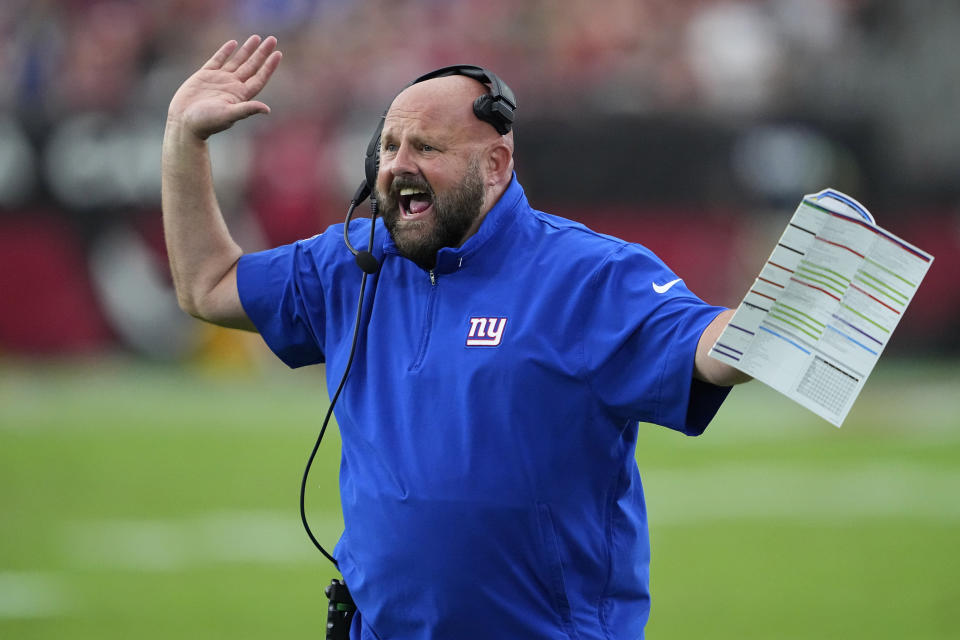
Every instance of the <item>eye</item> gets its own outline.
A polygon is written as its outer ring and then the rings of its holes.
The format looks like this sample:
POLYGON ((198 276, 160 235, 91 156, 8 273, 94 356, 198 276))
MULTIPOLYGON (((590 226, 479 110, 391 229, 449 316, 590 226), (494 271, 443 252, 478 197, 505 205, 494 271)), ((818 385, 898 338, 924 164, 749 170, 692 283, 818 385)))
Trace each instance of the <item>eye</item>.
POLYGON ((399 146, 394 143, 388 142, 381 145, 381 151, 386 152, 395 152, 399 146))
POLYGON ((421 150, 425 152, 429 152, 437 150, 435 148, 428 144, 422 144, 421 146, 421 150))

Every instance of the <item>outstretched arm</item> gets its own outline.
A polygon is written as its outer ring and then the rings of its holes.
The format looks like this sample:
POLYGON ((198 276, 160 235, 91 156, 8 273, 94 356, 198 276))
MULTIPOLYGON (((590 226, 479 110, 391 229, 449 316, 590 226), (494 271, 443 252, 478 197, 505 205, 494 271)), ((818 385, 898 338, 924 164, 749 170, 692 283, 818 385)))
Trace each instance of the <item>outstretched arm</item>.
POLYGON ((195 73, 179 88, 170 103, 162 151, 162 204, 164 232, 174 284, 180 306, 191 315, 219 325, 255 330, 242 307, 236 285, 236 264, 243 252, 229 233, 216 199, 211 172, 207 138, 230 127, 237 121, 259 113, 269 113, 268 105, 253 99, 263 88, 280 62, 281 53, 276 50, 277 41, 272 36, 262 40, 252 35, 241 47, 236 41, 227 42, 195 73))
POLYGON ((708 355, 710 350, 734 314, 734 310, 728 309, 717 316, 702 333, 696 351, 694 376, 698 379, 720 386, 730 386, 752 380, 752 377, 708 355))

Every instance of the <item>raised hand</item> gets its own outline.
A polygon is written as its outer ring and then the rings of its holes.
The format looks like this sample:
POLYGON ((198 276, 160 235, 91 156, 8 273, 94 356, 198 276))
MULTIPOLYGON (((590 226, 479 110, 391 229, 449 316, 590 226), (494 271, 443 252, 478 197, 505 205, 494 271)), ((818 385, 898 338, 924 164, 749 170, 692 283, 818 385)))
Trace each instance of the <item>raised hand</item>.
POLYGON ((264 87, 280 62, 282 55, 276 48, 277 40, 272 36, 262 40, 260 36, 252 35, 240 47, 235 40, 227 42, 195 73, 182 84, 171 101, 168 112, 168 122, 177 123, 202 140, 231 126, 237 121, 258 113, 269 113, 270 109, 264 102, 253 100, 264 87))

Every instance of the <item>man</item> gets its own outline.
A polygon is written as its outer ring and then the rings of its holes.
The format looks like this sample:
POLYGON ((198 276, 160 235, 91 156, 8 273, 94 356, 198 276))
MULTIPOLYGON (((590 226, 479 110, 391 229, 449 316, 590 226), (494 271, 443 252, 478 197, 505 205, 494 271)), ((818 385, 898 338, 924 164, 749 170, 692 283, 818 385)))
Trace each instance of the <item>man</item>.
MULTIPOLYGON (((456 74, 412 84, 395 98, 384 118, 376 190, 383 214, 371 250, 380 263, 363 309, 361 337, 350 376, 336 410, 343 446, 340 487, 346 529, 334 553, 359 610, 350 636, 381 639, 554 638, 640 638, 649 612, 647 527, 643 495, 634 455, 638 421, 658 423, 694 436, 702 432, 732 385, 749 378, 706 355, 733 312, 704 304, 648 250, 530 208, 513 172, 513 138, 476 117, 471 106, 487 86, 456 74)), ((228 42, 176 92, 170 106, 163 152, 163 212, 171 266, 181 306, 191 314, 221 325, 256 330, 290 367, 326 362, 328 382, 336 385, 347 363, 361 276, 342 240, 342 226, 286 247, 244 256, 227 231, 214 196, 205 139, 240 119, 269 109, 254 99, 281 61, 275 39, 252 37, 241 46, 228 42)), ((354 244, 365 244, 370 220, 355 221, 354 244)))

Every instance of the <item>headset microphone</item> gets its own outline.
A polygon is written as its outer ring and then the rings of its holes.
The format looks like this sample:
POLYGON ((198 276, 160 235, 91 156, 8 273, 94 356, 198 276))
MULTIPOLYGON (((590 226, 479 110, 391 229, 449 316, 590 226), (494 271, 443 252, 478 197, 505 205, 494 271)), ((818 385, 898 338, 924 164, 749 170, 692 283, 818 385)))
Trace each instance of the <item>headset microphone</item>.
POLYGON ((368 274, 373 274, 377 272, 379 268, 379 263, 375 257, 369 252, 365 251, 361 251, 356 254, 355 259, 356 263, 360 268, 363 271, 368 274))
MULTIPOLYGON (((379 269, 379 263, 369 250, 365 251, 358 251, 351 243, 348 232, 354 209, 372 193, 365 179, 358 188, 351 201, 344 225, 344 240, 347 247, 354 256, 356 263, 363 272, 371 275, 376 273, 379 269)), ((376 200, 374 197, 371 201, 371 208, 372 212, 370 241, 368 246, 372 247, 373 243, 377 208, 376 200)))
POLYGON ((372 193, 372 189, 376 182, 379 165, 379 144, 384 121, 383 115, 379 120, 375 131, 367 146, 364 165, 365 178, 356 191, 351 201, 346 217, 344 227, 344 240, 347 247, 354 256, 357 265, 365 274, 374 275, 379 269, 379 262, 371 253, 374 240, 375 225, 378 209, 376 197, 372 193), (368 250, 360 251, 353 246, 348 235, 349 225, 355 208, 364 201, 368 196, 371 200, 371 220, 368 250))

